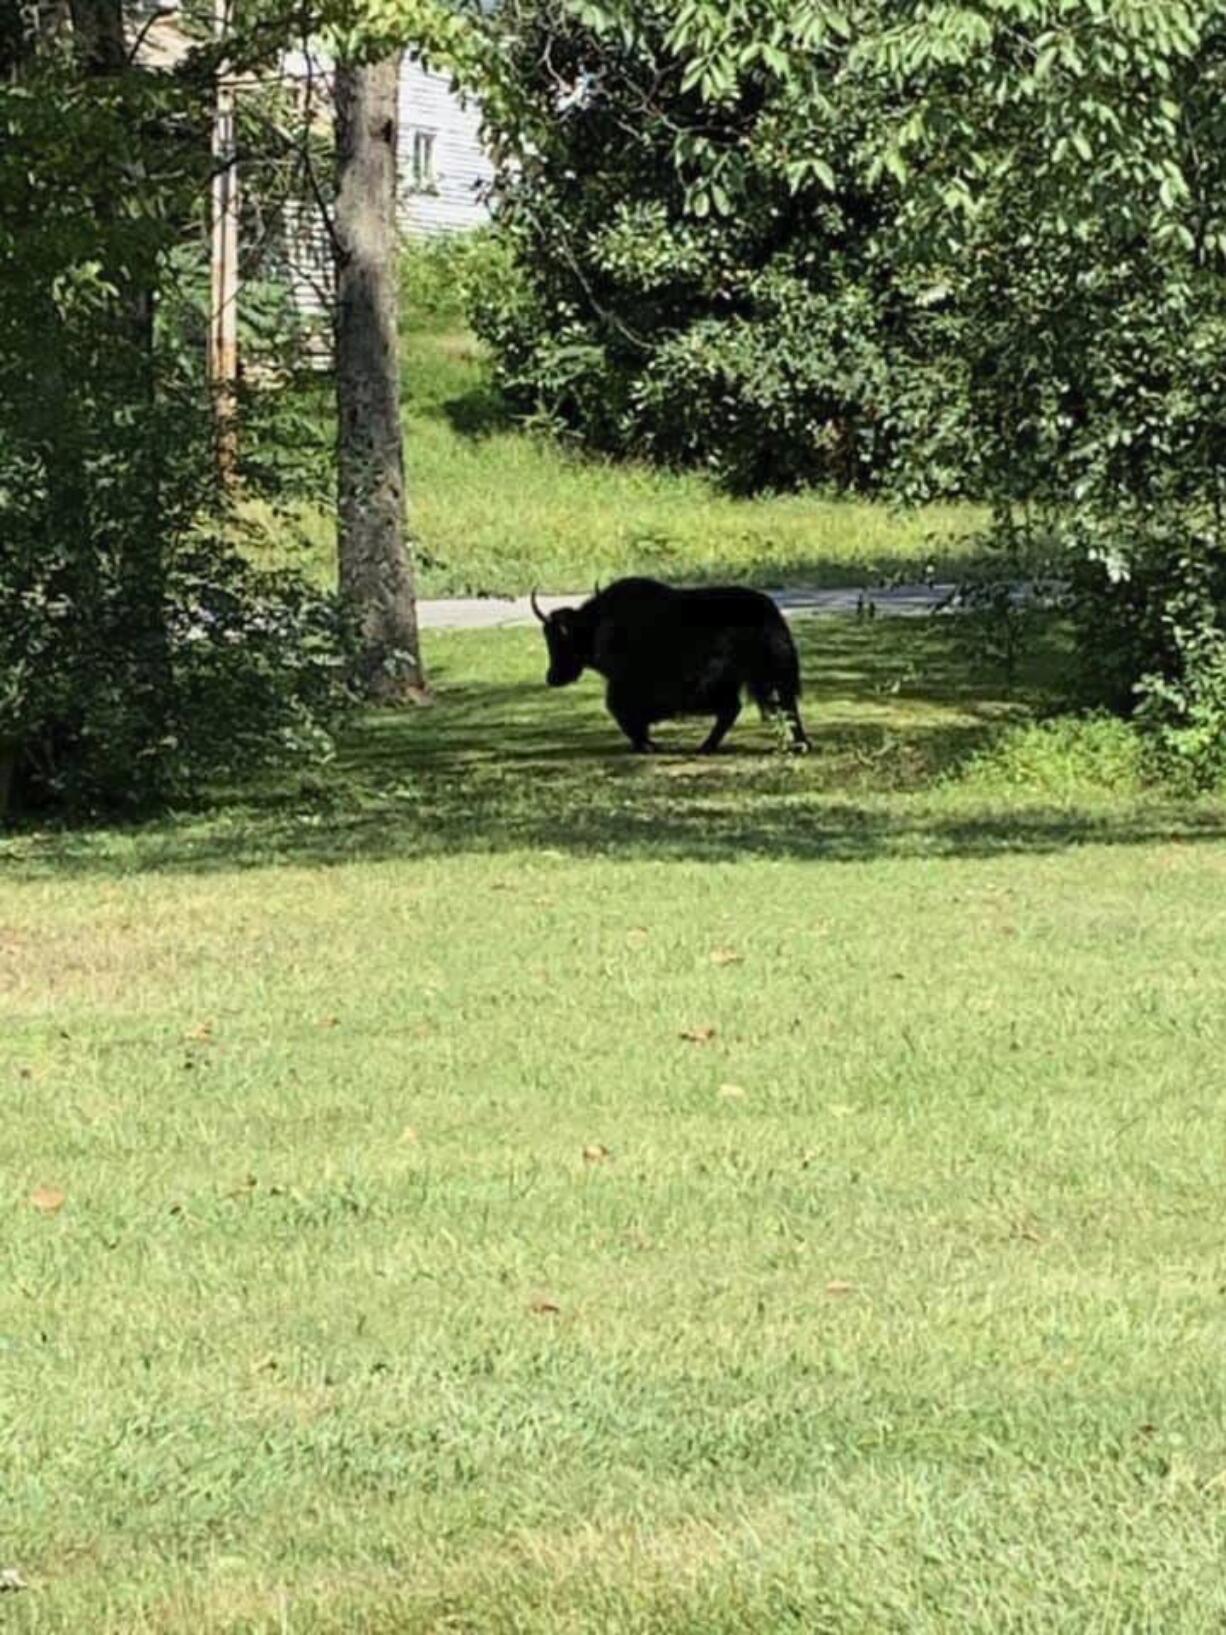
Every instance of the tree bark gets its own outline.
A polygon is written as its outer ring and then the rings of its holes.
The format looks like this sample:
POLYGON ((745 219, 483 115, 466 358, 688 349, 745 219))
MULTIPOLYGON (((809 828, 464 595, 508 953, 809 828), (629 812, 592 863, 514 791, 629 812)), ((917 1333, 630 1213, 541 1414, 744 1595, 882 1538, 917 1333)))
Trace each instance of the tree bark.
POLYGON ((18 756, 20 752, 20 746, 17 742, 0 739, 0 826, 3 826, 8 816, 18 756))
POLYGON ((397 308, 396 199, 397 92, 400 60, 398 55, 370 65, 338 64, 335 83, 337 192, 334 227, 337 275, 335 343, 338 416, 338 494, 340 588, 361 632, 356 681, 365 697, 390 703, 420 698, 424 684, 417 629, 413 565, 407 541, 403 444, 400 416, 397 308))
POLYGON ((112 74, 122 72, 127 65, 127 52, 123 19, 122 0, 70 0, 69 7, 78 54, 87 73, 112 74))

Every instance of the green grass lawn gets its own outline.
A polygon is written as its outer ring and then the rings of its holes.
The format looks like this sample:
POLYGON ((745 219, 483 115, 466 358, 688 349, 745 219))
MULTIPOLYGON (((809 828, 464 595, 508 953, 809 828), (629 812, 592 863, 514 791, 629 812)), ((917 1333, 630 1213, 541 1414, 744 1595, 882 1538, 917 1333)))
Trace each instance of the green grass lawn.
MULTIPOLYGON (((490 385, 481 348, 468 334, 414 329, 405 339, 406 440, 413 529, 418 542, 421 593, 426 596, 587 589, 595 580, 642 572, 688 582, 727 578, 755 584, 858 585, 896 576, 919 578, 928 564, 942 577, 965 566, 978 513, 967 507, 940 506, 903 514, 878 503, 797 495, 739 501, 724 495, 700 476, 590 459, 516 428, 490 385)), ((269 527, 264 554, 269 561, 304 560, 322 583, 335 580, 335 533, 331 514, 312 513, 302 518, 303 550, 287 553, 280 521, 269 527)))
MULTIPOLYGON (((747 719, 722 759, 627 756, 590 686, 547 694, 536 632, 446 636, 433 643, 437 707, 366 722, 330 773, 135 830, 0 841, 0 1038, 6 1225, 0 1299, 0 1556, 31 1588, 0 1599, 7 1629, 97 1635, 324 1635, 799 1632, 1220 1631, 1226 1621, 1226 1260, 1223 1253, 1221 1083, 1226 1044, 1226 849, 1221 805, 1167 805, 1133 779, 1110 733, 1078 742, 1018 726, 1060 660, 1054 649, 1012 700, 971 672, 952 625, 841 622, 804 627, 811 758, 775 757, 767 730, 747 719)), ((701 724, 666 730, 673 745, 695 743, 701 724)))

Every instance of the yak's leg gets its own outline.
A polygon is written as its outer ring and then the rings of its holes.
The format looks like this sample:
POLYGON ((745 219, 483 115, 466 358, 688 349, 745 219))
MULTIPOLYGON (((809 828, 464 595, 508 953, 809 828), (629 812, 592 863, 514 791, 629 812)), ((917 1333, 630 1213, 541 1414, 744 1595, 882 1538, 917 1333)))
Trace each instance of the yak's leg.
POLYGON ((657 753, 661 747, 650 738, 650 721, 639 700, 632 695, 620 690, 614 685, 609 686, 606 696, 607 707, 619 727, 628 739, 635 753, 657 753))
POLYGON ((796 694, 780 696, 780 710, 788 721, 791 732, 791 748, 793 753, 803 754, 808 752, 811 746, 800 715, 796 694))
POLYGON ((799 712, 797 695, 794 691, 780 689, 769 693, 763 692, 756 694, 764 720, 774 721, 781 717, 788 723, 791 737, 790 749, 794 753, 802 754, 808 752, 811 746, 799 712))
POLYGON ((738 693, 732 693, 718 705, 715 723, 699 750, 699 754, 711 754, 717 751, 723 739, 738 718, 741 710, 741 701, 738 693))

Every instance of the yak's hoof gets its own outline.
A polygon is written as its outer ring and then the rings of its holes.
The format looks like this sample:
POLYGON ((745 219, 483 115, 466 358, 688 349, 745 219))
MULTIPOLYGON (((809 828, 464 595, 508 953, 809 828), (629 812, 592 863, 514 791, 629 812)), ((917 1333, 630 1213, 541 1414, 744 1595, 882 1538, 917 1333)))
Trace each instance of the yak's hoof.
POLYGON ((797 755, 808 755, 811 751, 811 745, 808 739, 799 739, 793 741, 790 747, 790 752, 797 755))
POLYGON ((632 752, 638 754, 656 754, 661 753, 661 746, 651 740, 644 740, 632 745, 632 752))

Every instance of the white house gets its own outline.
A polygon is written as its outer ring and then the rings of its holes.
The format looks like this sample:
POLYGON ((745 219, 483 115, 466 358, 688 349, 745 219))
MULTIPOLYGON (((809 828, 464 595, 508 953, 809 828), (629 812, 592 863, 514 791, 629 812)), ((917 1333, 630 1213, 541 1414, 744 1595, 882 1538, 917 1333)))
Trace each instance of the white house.
POLYGON ((426 69, 419 61, 406 57, 401 70, 399 89, 399 140, 398 163, 402 221, 409 235, 427 235, 476 227, 488 218, 487 196, 494 170, 480 140, 480 115, 476 104, 455 94, 447 76, 426 69))
MULTIPOLYGON (((427 236, 476 228, 488 219, 493 166, 481 142, 479 105, 453 91, 449 76, 430 70, 407 53, 401 64, 398 104, 398 181, 400 222, 408 236, 427 236)), ((284 269, 300 311, 322 318, 333 289, 332 258, 326 225, 317 200, 306 196, 288 207, 289 242, 284 245, 284 269)), ((134 20, 133 50, 146 65, 167 70, 181 62, 197 39, 182 28, 179 0, 132 0, 134 20)), ((284 54, 280 70, 283 82, 297 92, 305 119, 317 128, 331 120, 331 65, 320 51, 294 50, 284 54)), ((237 158, 240 189, 242 185, 243 154, 240 146, 237 158)))
MULTIPOLYGON (((480 140, 480 114, 476 103, 454 92, 448 75, 432 71, 406 53, 400 73, 398 162, 402 222, 409 235, 425 235, 476 227, 488 218, 486 193, 494 171, 480 140)), ((182 28, 179 0, 132 0, 134 48, 143 64, 168 70, 181 63, 196 39, 182 28)), ((283 79, 301 92, 313 121, 330 117, 330 64, 322 52, 297 50, 285 53, 281 68, 283 79)))
MULTIPOLYGON (((454 91, 449 76, 427 69, 418 59, 404 56, 399 81, 397 163, 400 223, 408 237, 423 237, 475 229, 488 219, 493 166, 481 142, 479 105, 454 91)), ((305 198, 287 213, 293 224, 286 250, 288 277, 297 307, 306 317, 322 319, 331 304, 334 274, 327 229, 317 201, 305 198)), ((314 119, 331 117, 329 65, 322 58, 297 52, 287 55, 282 72, 302 88, 314 119)), ((318 338, 327 352, 326 335, 321 331, 318 338)))

